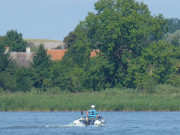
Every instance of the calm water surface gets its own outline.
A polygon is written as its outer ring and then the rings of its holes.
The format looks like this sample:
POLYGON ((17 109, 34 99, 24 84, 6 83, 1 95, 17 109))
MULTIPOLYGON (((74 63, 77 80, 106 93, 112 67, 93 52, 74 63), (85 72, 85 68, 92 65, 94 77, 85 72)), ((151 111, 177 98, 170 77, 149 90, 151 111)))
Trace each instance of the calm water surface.
POLYGON ((100 115, 106 118, 107 122, 106 125, 100 126, 73 126, 72 124, 73 120, 77 119, 77 118, 81 117, 80 112, 0 112, 0 135, 180 135, 180 112, 99 112, 100 115))

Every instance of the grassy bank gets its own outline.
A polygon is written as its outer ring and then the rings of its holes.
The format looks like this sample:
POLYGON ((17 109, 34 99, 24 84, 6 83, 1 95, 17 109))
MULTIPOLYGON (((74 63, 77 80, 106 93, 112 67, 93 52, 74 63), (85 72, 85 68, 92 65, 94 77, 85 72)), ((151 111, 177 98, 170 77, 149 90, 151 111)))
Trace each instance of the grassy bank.
POLYGON ((168 86, 157 86, 153 91, 153 93, 149 93, 142 91, 130 89, 118 90, 120 89, 110 89, 105 91, 92 93, 80 93, 58 92, 59 91, 53 92, 40 92, 32 91, 28 93, 9 93, 1 92, 0 97, 0 103, 1 111, 77 111, 90 109, 89 108, 91 104, 95 104, 97 110, 106 111, 180 111, 180 89, 174 87, 168 86))

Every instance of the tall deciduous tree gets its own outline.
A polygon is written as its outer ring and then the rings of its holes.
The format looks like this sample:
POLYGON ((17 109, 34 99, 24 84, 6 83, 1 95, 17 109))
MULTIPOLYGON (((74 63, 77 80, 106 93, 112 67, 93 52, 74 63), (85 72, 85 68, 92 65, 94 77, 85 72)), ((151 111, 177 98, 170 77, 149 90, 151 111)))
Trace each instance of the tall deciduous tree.
POLYGON ((87 33, 88 31, 86 26, 85 28, 86 23, 85 21, 81 21, 77 26, 74 31, 70 32, 64 39, 64 42, 67 46, 69 48, 71 47, 80 41, 81 43, 83 42, 86 46, 86 43, 89 43, 89 40, 94 40, 92 39, 88 39, 87 37, 87 33))
POLYGON ((82 66, 86 65, 89 60, 90 56, 90 49, 87 44, 82 42, 82 43, 80 42, 75 44, 67 51, 65 58, 66 57, 68 57, 72 59, 73 64, 80 66, 78 67, 84 67, 82 66))
POLYGON ((22 34, 17 32, 16 30, 11 30, 7 32, 5 36, 5 42, 6 46, 9 46, 10 47, 10 51, 20 52, 24 52, 26 48, 27 44, 27 42, 23 40, 22 34))
POLYGON ((100 0, 95 4, 95 8, 97 12, 96 14, 90 12, 84 23, 84 30, 87 30, 87 35, 88 39, 91 39, 92 44, 94 44, 96 48, 100 49, 102 55, 106 56, 110 62, 111 66, 108 71, 104 71, 106 76, 107 76, 106 81, 111 84, 112 87, 120 83, 125 87, 123 79, 127 73, 128 63, 128 58, 130 61, 130 58, 140 56, 142 49, 148 46, 152 42, 162 38, 164 33, 167 29, 166 23, 167 22, 162 15, 155 16, 155 17, 151 16, 150 12, 145 4, 138 2, 134 0, 100 0))

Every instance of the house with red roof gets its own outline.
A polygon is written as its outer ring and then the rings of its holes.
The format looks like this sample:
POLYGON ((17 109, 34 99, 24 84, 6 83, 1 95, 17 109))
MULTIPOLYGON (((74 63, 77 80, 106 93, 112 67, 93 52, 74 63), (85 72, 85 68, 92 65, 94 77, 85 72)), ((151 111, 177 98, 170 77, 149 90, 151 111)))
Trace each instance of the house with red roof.
POLYGON ((63 56, 64 56, 67 50, 63 50, 53 49, 49 49, 48 51, 47 49, 47 54, 50 55, 51 59, 54 60, 62 60, 63 56))
MULTIPOLYGON (((48 51, 47 49, 47 54, 50 55, 52 60, 62 60, 62 59, 65 54, 67 50, 63 50, 53 49, 49 49, 48 51)), ((90 57, 92 57, 97 56, 97 52, 100 52, 100 50, 96 50, 94 49, 91 53, 90 57)))
MULTIPOLYGON (((21 66, 30 67, 30 66, 33 61, 33 57, 35 54, 35 52, 31 52, 30 47, 27 47, 26 50, 26 52, 10 52, 10 54, 13 60, 15 60, 19 66, 21 66)), ((51 59, 54 60, 62 60, 62 59, 65 54, 67 50, 65 49, 62 50, 58 49, 48 49, 47 51, 47 55, 50 55, 51 59)), ((90 57, 92 57, 97 56, 97 52, 99 52, 99 50, 93 50, 91 53, 90 57)), ((5 51, 6 53, 9 52, 9 47, 6 47, 6 51, 5 51)))

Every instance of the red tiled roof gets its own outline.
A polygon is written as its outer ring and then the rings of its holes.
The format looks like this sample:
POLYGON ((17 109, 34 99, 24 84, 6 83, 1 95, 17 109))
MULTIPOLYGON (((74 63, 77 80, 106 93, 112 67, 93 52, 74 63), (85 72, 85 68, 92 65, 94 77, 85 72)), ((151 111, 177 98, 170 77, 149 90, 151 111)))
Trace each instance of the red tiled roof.
POLYGON ((52 60, 61 60, 65 54, 65 52, 68 50, 64 50, 50 49, 52 50, 47 50, 47 54, 50 55, 52 60))
MULTIPOLYGON (((51 50, 47 50, 47 54, 50 55, 52 60, 62 60, 62 59, 65 54, 65 52, 68 50, 61 50, 53 49, 49 49, 51 50)), ((98 50, 93 50, 91 53, 90 57, 92 57, 97 56, 96 52, 101 52, 98 50)))
POLYGON ((90 57, 92 57, 97 56, 97 52, 100 52, 100 50, 94 49, 91 53, 90 57))

